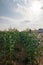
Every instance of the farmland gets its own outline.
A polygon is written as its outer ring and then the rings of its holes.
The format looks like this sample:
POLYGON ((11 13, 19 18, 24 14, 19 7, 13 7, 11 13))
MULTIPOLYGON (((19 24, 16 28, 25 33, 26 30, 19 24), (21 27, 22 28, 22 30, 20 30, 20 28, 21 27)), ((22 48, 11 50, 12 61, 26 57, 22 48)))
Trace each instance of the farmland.
POLYGON ((43 61, 43 52, 42 54, 43 50, 43 33, 36 33, 31 31, 27 31, 26 29, 26 31, 22 31, 20 32, 17 30, 13 31, 0 31, 0 65, 42 65, 43 63, 42 59, 43 61))

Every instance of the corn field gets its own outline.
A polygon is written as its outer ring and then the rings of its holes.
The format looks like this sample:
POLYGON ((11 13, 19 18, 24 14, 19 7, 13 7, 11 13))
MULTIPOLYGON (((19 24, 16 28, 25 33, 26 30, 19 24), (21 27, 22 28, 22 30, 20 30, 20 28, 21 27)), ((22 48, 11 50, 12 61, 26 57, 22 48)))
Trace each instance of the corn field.
POLYGON ((41 43, 40 39, 37 38, 37 33, 29 32, 28 31, 22 31, 22 32, 19 32, 19 31, 0 31, 0 65, 40 65, 40 58, 42 54, 43 46, 42 47, 40 43, 41 43), (40 43, 39 42, 40 42, 40 43))

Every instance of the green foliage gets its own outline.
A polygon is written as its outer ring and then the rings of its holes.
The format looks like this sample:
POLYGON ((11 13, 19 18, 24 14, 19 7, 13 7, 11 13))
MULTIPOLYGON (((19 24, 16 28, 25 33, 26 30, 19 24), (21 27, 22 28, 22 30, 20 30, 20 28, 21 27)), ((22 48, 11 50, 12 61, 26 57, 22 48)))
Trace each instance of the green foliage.
MULTIPOLYGON (((16 58, 16 54, 18 54, 18 52, 22 52, 21 56, 22 54, 26 55, 27 53, 27 55, 24 60, 25 63, 25 60, 27 64, 29 62, 33 65, 34 65, 34 61, 37 61, 38 58, 40 59, 41 53, 41 51, 43 47, 40 46, 39 41, 41 40, 38 40, 36 33, 24 31, 22 32, 20 32, 16 30, 15 31, 11 32, 13 31, 6 31, 0 32, 0 59, 4 59, 4 61, 10 60, 11 61, 16 58), (19 49, 22 49, 23 48, 24 50, 24 52, 19 49), (28 62, 27 60, 28 58, 28 62)), ((21 59, 20 56, 19 58, 21 59)), ((6 61, 5 64, 6 65, 6 61)), ((23 58, 23 57, 22 56, 22 58, 23 58)), ((37 63, 38 63, 39 62, 37 62, 37 63)))
MULTIPOLYGON (((25 32, 21 32, 20 35, 20 44, 21 42, 23 46, 25 50, 25 51, 30 57, 28 58, 30 58, 32 63, 34 63, 35 57, 35 51, 37 54, 38 56, 38 54, 36 50, 36 49, 39 50, 37 48, 39 47, 39 42, 36 35, 33 33, 25 32)), ((39 52, 40 52, 41 51, 39 51, 39 52)))

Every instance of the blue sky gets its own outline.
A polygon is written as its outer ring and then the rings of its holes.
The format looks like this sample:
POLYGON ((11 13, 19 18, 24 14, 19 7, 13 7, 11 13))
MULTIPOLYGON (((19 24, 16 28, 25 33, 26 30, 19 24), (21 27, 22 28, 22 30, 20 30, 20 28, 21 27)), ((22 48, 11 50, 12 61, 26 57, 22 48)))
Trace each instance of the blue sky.
POLYGON ((0 0, 0 30, 7 29, 10 27, 15 28, 17 28, 19 30, 23 30, 27 28, 35 29, 42 28, 43 28, 43 0, 0 0), (34 5, 34 3, 35 3, 35 4, 34 5), (34 8, 34 6, 35 6, 35 7, 34 8))

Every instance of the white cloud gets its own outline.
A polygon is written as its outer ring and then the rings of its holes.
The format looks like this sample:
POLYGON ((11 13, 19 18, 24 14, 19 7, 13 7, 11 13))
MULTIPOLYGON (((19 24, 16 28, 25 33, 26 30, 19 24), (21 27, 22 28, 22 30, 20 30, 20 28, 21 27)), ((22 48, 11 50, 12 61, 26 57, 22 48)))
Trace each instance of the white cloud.
POLYGON ((13 28, 19 28, 20 22, 20 20, 16 20, 12 18, 8 17, 0 16, 0 29, 5 29, 10 27, 11 26, 13 28))
MULTIPOLYGON (((14 12, 20 13, 23 16, 23 20, 30 20, 30 21, 35 21, 39 19, 39 16, 41 12, 38 12, 36 11, 35 13, 34 11, 33 12, 31 7, 32 7, 32 3, 34 0, 22 0, 24 2, 25 5, 23 6, 23 5, 21 5, 22 4, 17 2, 17 8, 16 9, 12 7, 13 9, 11 9, 14 12)), ((16 0, 17 1, 17 0, 16 0)), ((20 1, 20 0, 19 1, 20 1)), ((36 0, 35 1, 36 1, 36 0)), ((41 1, 40 1, 41 2, 41 1)), ((37 9, 38 9, 38 8, 37 9)), ((36 9, 35 9, 36 10, 36 9)), ((41 10, 41 9, 40 10, 41 10)))
MULTIPOLYGON (((20 30, 22 30, 27 28, 30 28, 33 29, 33 28, 42 28, 43 27, 43 10, 40 11, 40 13, 39 12, 33 12, 31 8, 32 5, 31 4, 32 4, 32 1, 36 1, 36 0, 13 0, 13 2, 11 2, 9 4, 10 5, 10 8, 9 9, 10 9, 10 11, 12 11, 14 13, 16 12, 16 13, 20 13, 24 17, 19 19, 14 19, 15 18, 5 17, 5 16, 0 16, 0 19, 2 19, 3 22, 6 21, 5 23, 0 23, 0 26, 3 29, 9 27, 11 25, 11 27, 14 27, 20 30), (10 22, 8 24, 6 22, 10 22), (23 21, 27 20, 26 22, 23 21), (27 21, 30 21, 30 22, 27 22, 27 21), (20 1, 22 1, 20 2, 20 1), (24 4, 22 5, 22 4, 24 4), (15 1, 16 1, 16 2, 15 1), (15 3, 14 3, 15 2, 15 3), (22 4, 21 4, 22 3, 22 4)), ((40 2, 42 3, 43 0, 40 0, 40 2)), ((9 0, 10 1, 10 0, 9 0)), ((15 15, 16 16, 16 15, 15 15)))
POLYGON ((11 21, 15 21, 15 20, 9 17, 1 16, 0 15, 0 19, 5 19, 11 21))

